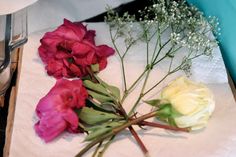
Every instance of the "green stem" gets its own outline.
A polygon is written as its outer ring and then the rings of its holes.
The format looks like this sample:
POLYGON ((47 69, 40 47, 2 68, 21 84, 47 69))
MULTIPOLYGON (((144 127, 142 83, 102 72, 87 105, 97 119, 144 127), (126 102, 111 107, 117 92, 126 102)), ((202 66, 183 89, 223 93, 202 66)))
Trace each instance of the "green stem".
POLYGON ((98 157, 102 157, 105 152, 112 142, 112 139, 113 141, 116 135, 113 135, 105 145, 102 150, 102 152, 101 150, 98 154, 98 157))
POLYGON ((141 90, 140 94, 137 100, 133 106, 128 114, 129 117, 132 113, 133 113, 137 106, 143 96, 143 93, 145 89, 147 82, 148 79, 151 71, 152 69, 153 68, 149 68, 145 79, 144 82, 144 83, 141 90))
POLYGON ((96 157, 96 155, 103 142, 102 140, 98 145, 93 154, 92 157, 96 157))
POLYGON ((130 92, 142 78, 144 75, 148 70, 148 68, 145 68, 145 69, 142 73, 135 81, 134 83, 133 81, 133 83, 127 90, 124 94, 121 100, 121 103, 123 103, 126 98, 129 94, 130 92))
POLYGON ((146 49, 147 53, 146 51, 147 55, 146 53, 147 56, 147 63, 146 63, 148 66, 149 62, 149 41, 147 41, 146 46, 147 51, 146 49))
POLYGON ((125 73, 124 62, 123 58, 120 53, 119 50, 116 45, 115 42, 114 37, 113 39, 111 28, 109 29, 110 35, 110 37, 112 41, 112 43, 115 49, 118 54, 119 57, 121 61, 122 68, 123 82, 124 80, 125 92, 127 90, 126 79, 125 73))
POLYGON ((117 134, 130 126, 138 123, 146 119, 156 116, 157 112, 158 111, 154 111, 139 117, 133 120, 129 121, 126 123, 116 128, 115 128, 110 132, 102 136, 101 136, 93 141, 91 142, 79 152, 76 156, 77 157, 81 157, 83 155, 91 148, 102 141, 112 136, 117 134))
MULTIPOLYGON (((146 157, 148 153, 148 152, 147 148, 145 146, 142 141, 139 137, 135 130, 134 130, 132 126, 130 126, 128 127, 131 133, 134 137, 140 147, 143 152, 146 157)), ((119 106, 120 110, 121 113, 119 113, 125 117, 127 121, 130 119, 126 112, 122 106, 119 102, 117 104, 117 102, 115 103, 119 106)))
POLYGON ((171 74, 169 73, 167 73, 161 80, 152 87, 145 92, 144 91, 143 96, 147 94, 151 91, 157 86, 171 74))
POLYGON ((124 86, 126 92, 127 90, 127 85, 125 72, 124 61, 125 60, 121 59, 122 71, 123 78, 124 82, 124 86))
MULTIPOLYGON (((128 127, 131 133, 134 137, 140 147, 143 152, 145 156, 148 156, 148 151, 146 147, 143 143, 141 139, 139 137, 135 130, 134 130, 132 126, 130 126, 128 127)), ((128 121, 129 119, 129 117, 125 111, 121 104, 118 103, 121 109, 123 117, 124 116, 128 121)))
POLYGON ((137 42, 141 37, 138 38, 132 41, 126 49, 126 50, 123 55, 122 58, 124 58, 131 47, 131 46, 137 42))
POLYGON ((122 57, 115 43, 115 41, 112 35, 112 31, 110 27, 109 31, 111 40, 112 40, 112 43, 116 51, 120 58, 122 58, 122 57))
POLYGON ((157 31, 158 29, 157 34, 157 38, 156 42, 152 56, 152 58, 151 62, 153 63, 154 56, 155 56, 158 45, 159 45, 160 48, 161 46, 161 41, 160 34, 159 25, 158 23, 158 27, 157 31))
POLYGON ((161 51, 171 40, 170 39, 168 40, 162 45, 161 46, 158 51, 154 59, 153 58, 153 63, 155 63, 161 51))
POLYGON ((128 114, 130 117, 131 113, 132 115, 133 113, 136 108, 142 97, 141 93, 140 95, 136 101, 128 114))

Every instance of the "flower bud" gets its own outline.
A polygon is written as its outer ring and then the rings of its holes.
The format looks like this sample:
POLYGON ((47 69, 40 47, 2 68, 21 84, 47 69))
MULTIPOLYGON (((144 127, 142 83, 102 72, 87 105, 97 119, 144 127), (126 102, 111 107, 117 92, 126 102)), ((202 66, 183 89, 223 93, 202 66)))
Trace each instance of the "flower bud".
MULTIPOLYGON (((207 122, 215 108, 215 103, 213 95, 211 91, 204 85, 203 84, 194 82, 190 80, 185 77, 180 77, 175 80, 169 85, 161 92, 161 99, 164 100, 168 101, 171 105, 171 113, 174 113, 171 117, 172 120, 174 120, 175 125, 181 128, 185 128, 188 127, 192 130, 196 130, 201 129, 206 126, 207 122)), ((170 123, 169 119, 165 119, 166 121, 170 123)))

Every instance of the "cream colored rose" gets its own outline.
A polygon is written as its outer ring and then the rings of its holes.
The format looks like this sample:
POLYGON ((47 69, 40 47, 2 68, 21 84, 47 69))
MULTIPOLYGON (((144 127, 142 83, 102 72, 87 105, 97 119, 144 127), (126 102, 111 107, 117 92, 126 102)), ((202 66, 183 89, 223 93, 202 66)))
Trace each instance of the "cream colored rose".
POLYGON ((173 117, 174 120, 176 125, 181 128, 190 127, 192 131, 193 130, 201 129, 201 128, 205 127, 215 107, 215 103, 213 95, 211 91, 204 85, 203 84, 194 82, 190 80, 185 77, 180 77, 175 80, 162 91, 161 95, 161 99, 167 100, 171 105, 173 109, 174 110, 181 114, 173 117))

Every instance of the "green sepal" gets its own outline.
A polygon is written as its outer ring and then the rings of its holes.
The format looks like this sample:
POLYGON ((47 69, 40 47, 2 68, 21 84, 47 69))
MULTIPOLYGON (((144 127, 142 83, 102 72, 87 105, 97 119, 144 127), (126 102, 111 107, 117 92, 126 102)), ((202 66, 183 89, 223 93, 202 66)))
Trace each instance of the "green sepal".
POLYGON ((170 103, 165 103, 167 104, 160 104, 159 107, 159 111, 157 113, 157 118, 161 120, 166 122, 172 126, 176 126, 175 118, 181 116, 181 114, 174 109, 170 103))
POLYGON ((105 102, 113 101, 113 99, 111 97, 107 96, 104 95, 90 90, 87 90, 88 94, 90 95, 95 99, 102 103, 105 102))
POLYGON ((161 100, 159 99, 154 99, 145 101, 144 102, 152 106, 157 107, 160 105, 161 100))
POLYGON ((77 111, 76 111, 80 120, 85 123, 89 125, 92 125, 104 122, 115 119, 119 120, 123 118, 115 114, 99 111, 92 109, 94 108, 83 107, 83 108, 77 111))
POLYGON ((161 117, 159 118, 164 119, 170 117, 172 112, 171 111, 171 107, 172 109, 171 104, 165 104, 160 106, 159 107, 159 111, 157 113, 158 117, 161 117))
POLYGON ((92 63, 91 68, 93 72, 98 72, 99 70, 99 64, 93 64, 92 63))
POLYGON ((169 117, 167 120, 167 121, 170 126, 175 126, 176 127, 177 126, 175 121, 173 117, 169 117))

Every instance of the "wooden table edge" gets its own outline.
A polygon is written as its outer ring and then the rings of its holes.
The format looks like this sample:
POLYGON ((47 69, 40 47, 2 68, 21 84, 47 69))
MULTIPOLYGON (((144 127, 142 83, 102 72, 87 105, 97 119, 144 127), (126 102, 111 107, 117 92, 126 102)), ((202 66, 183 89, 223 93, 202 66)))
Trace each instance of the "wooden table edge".
POLYGON ((22 59, 23 51, 23 46, 19 48, 17 52, 19 56, 18 55, 17 71, 17 75, 16 86, 14 86, 12 87, 10 96, 8 112, 7 120, 6 133, 5 139, 5 143, 3 151, 3 157, 8 157, 9 155, 10 148, 11 142, 12 133, 14 120, 15 111, 15 107, 17 94, 19 82, 21 70, 22 59))

